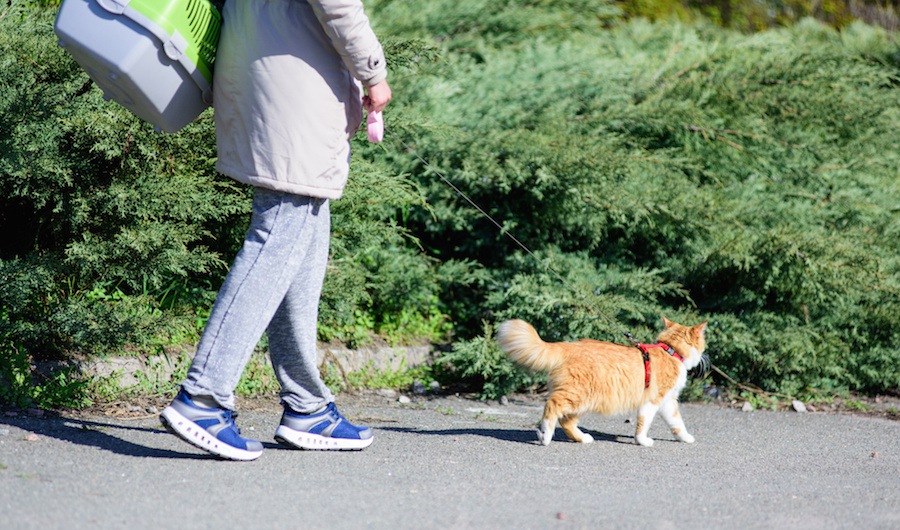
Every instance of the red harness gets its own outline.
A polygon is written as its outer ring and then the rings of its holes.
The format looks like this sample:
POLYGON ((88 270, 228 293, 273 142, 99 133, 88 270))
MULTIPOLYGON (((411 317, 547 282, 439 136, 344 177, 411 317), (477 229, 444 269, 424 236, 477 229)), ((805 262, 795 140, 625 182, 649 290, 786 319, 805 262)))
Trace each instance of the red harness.
POLYGON ((656 348, 664 349, 668 354, 674 357, 683 363, 685 359, 668 345, 663 343, 658 343, 650 345, 641 343, 637 343, 637 347, 641 350, 643 358, 645 370, 645 388, 648 388, 650 384, 651 370, 650 366, 649 349, 656 348))

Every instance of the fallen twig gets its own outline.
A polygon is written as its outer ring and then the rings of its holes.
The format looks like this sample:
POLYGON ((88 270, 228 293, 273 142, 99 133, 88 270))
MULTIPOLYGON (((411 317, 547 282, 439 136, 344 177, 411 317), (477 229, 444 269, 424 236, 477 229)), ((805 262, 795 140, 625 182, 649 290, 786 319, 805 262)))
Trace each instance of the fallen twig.
POLYGON ((734 379, 715 365, 711 365, 712 369, 731 383, 738 388, 752 393, 794 400, 793 396, 766 391, 754 385, 739 382, 734 379))

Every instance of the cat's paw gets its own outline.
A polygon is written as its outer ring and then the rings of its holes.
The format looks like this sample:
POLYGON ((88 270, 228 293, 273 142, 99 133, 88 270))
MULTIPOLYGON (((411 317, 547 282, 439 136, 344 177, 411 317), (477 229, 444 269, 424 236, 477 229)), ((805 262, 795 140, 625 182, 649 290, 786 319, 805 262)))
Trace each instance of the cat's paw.
POLYGON ((546 422, 542 422, 539 426, 537 430, 538 441, 545 446, 549 445, 552 440, 553 435, 553 431, 549 429, 548 425, 546 425, 546 422))
POLYGON ((594 442, 594 438, 589 434, 581 432, 581 439, 576 441, 580 443, 586 444, 594 442))
POLYGON ((654 440, 648 437, 643 435, 638 435, 635 440, 638 444, 645 447, 652 447, 654 443, 654 440))
POLYGON ((677 436, 680 441, 687 443, 693 443, 695 442, 695 438, 690 434, 686 432, 682 432, 677 436))

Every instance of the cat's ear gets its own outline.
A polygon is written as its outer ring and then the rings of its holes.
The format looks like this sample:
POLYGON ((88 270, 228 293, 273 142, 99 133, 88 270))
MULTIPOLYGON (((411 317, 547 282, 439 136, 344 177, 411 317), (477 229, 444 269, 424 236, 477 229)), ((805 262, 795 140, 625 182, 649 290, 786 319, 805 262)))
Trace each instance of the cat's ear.
POLYGON ((703 336, 707 328, 707 322, 703 322, 702 324, 692 327, 695 337, 699 338, 703 336))
POLYGON ((664 324, 667 329, 675 325, 675 323, 669 320, 663 315, 662 316, 662 317, 664 324))

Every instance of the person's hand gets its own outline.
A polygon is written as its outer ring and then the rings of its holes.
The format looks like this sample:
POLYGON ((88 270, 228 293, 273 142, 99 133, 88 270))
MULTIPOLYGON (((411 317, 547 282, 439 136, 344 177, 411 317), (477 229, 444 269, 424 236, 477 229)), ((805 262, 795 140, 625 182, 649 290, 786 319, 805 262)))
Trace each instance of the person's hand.
POLYGON ((365 88, 366 94, 363 98, 363 107, 369 112, 380 112, 385 108, 392 97, 391 90, 386 80, 385 80, 365 88))

